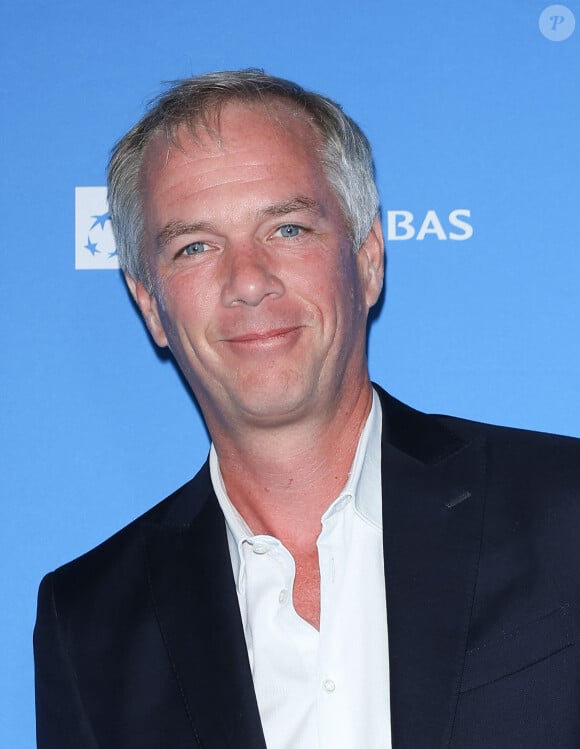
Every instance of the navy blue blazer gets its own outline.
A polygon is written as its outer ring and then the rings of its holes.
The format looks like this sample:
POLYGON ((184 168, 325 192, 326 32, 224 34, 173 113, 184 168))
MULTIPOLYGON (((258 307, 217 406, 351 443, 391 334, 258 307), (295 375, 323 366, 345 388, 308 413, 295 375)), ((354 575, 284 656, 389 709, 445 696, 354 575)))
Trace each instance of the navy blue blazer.
MULTIPOLYGON (((498 427, 417 412, 380 391, 384 418, 382 463, 385 572, 390 662, 393 749, 578 749, 580 742, 580 440, 498 427)), ((223 520, 206 464, 192 481, 91 552, 46 576, 40 587, 35 643, 38 748, 43 749, 265 749, 243 634, 223 520)))

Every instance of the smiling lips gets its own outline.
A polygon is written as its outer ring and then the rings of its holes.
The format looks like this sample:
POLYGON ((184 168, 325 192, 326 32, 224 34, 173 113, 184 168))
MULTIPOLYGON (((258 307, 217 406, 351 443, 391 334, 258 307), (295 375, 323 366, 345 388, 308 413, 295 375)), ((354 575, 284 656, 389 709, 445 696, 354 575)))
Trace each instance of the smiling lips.
POLYGON ((268 346, 268 344, 274 345, 279 342, 287 338, 290 334, 295 333, 299 330, 301 326, 291 326, 289 327, 277 328, 264 331, 254 331, 226 338, 224 342, 235 345, 245 345, 268 346))

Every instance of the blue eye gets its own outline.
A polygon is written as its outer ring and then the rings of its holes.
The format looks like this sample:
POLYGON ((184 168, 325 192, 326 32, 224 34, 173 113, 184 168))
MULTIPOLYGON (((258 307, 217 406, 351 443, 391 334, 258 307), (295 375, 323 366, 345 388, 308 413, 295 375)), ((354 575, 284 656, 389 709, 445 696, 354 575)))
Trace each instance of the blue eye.
POLYGON ((205 242, 197 241, 198 242, 193 242, 185 246, 181 252, 185 255, 195 255, 203 253, 206 250, 207 246, 205 242))
POLYGON ((299 235, 301 231, 301 227, 297 225, 289 224, 280 227, 278 231, 279 231, 281 236, 285 238, 291 238, 295 237, 299 235))

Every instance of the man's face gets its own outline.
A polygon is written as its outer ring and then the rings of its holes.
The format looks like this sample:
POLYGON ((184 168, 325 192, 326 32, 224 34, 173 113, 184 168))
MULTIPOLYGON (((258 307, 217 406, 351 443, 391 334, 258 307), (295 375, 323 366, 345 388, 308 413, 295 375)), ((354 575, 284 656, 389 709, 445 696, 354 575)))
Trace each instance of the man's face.
POLYGON ((158 346, 168 345, 197 397, 214 440, 219 429, 232 433, 249 425, 270 427, 309 418, 320 418, 366 384, 365 332, 368 309, 379 296, 382 280, 382 242, 378 221, 360 251, 354 255, 340 206, 321 169, 316 136, 309 125, 280 106, 263 107, 229 104, 221 112, 218 139, 200 131, 196 143, 185 128, 178 132, 180 148, 170 147, 162 136, 149 144, 143 174, 146 256, 155 290, 152 295, 131 279, 127 280, 158 346))

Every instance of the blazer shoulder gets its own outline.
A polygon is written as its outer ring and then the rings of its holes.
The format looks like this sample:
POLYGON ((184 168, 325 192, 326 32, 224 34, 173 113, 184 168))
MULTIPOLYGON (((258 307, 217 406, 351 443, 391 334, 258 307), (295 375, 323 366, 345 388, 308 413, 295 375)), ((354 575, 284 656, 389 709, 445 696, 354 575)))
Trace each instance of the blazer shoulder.
POLYGON ((580 491, 580 438, 479 422, 438 414, 436 418, 448 428, 468 441, 475 438, 484 440, 489 468, 498 471, 504 471, 520 478, 527 476, 539 479, 543 476, 555 487, 569 483, 580 491))
POLYGON ((51 584, 60 590, 73 590, 87 581, 95 581, 101 578, 114 577, 115 571, 124 569, 143 554, 143 534, 150 528, 185 529, 191 526, 213 493, 208 463, 206 462, 194 477, 174 492, 94 548, 46 575, 41 584, 41 590, 51 584))
POLYGON ((427 464, 439 463, 470 445, 478 444, 481 448, 486 486, 492 496, 509 498, 510 505, 524 501, 529 511, 538 503, 555 509, 563 502, 571 514, 580 517, 580 438, 490 424, 443 414, 426 414, 397 400, 375 385, 381 399, 384 424, 384 439, 413 457, 427 464))
POLYGON ((502 455, 515 468, 520 461, 528 462, 531 457, 541 457, 540 463, 553 460, 560 461, 571 469, 575 468, 574 475, 580 476, 580 438, 493 424, 437 413, 425 413, 398 400, 378 386, 374 385, 380 397, 388 440, 410 453, 438 455, 451 452, 475 441, 485 443, 490 457, 500 459, 502 455))
POLYGON ((545 449, 552 447, 562 448, 580 451, 580 438, 541 431, 524 429, 516 427, 487 423, 444 414, 433 414, 432 416, 446 424, 452 429, 467 436, 474 434, 482 435, 489 439, 506 445, 513 444, 520 447, 528 445, 532 448, 545 449))

